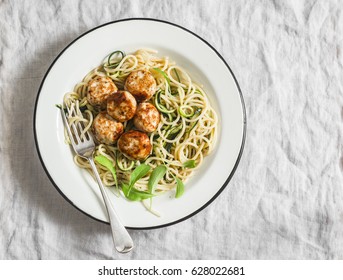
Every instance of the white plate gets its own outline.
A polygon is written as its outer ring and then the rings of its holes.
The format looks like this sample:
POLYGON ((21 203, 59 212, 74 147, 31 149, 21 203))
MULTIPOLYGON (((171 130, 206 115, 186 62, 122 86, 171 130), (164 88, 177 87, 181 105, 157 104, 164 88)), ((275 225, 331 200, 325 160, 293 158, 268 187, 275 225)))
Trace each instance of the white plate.
POLYGON ((193 33, 177 25, 162 21, 151 19, 128 19, 109 23, 90 30, 76 39, 64 49, 51 65, 44 78, 40 87, 35 105, 34 128, 36 145, 42 164, 50 179, 60 193, 79 210, 98 220, 108 222, 107 216, 98 186, 88 173, 75 165, 70 147, 64 144, 63 125, 60 113, 54 104, 60 104, 65 93, 71 91, 75 85, 92 69, 100 64, 105 57, 114 50, 122 50, 129 53, 141 48, 152 48, 158 50, 160 56, 167 55, 179 65, 187 70, 195 81, 201 82, 219 116, 219 136, 215 151, 206 158, 200 169, 186 185, 185 195, 178 199, 173 198, 175 193, 170 193, 153 199, 153 206, 162 216, 157 217, 148 212, 140 202, 130 202, 122 198, 118 198, 111 193, 114 206, 125 226, 130 228, 143 229, 167 226, 186 219, 200 211, 212 202, 226 186, 231 178, 238 164, 243 149, 245 137, 245 111, 243 99, 239 87, 231 70, 219 53, 205 41, 193 33))

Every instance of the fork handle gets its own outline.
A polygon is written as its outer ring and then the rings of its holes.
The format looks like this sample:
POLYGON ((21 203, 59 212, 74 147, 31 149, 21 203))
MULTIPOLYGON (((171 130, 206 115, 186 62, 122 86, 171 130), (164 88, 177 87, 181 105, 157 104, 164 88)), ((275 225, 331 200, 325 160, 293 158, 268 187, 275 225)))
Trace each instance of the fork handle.
POLYGON ((108 213, 110 225, 112 230, 112 235, 115 247, 117 251, 121 253, 125 253, 131 251, 133 247, 133 242, 128 232, 119 219, 114 209, 100 177, 93 159, 93 156, 89 156, 87 161, 89 161, 98 184, 103 197, 104 202, 108 213))

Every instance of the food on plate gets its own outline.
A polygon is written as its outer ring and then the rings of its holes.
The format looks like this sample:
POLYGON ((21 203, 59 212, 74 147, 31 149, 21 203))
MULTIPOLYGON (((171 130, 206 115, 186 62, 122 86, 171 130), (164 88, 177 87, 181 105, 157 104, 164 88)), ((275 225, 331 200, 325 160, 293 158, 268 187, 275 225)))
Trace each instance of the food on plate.
POLYGON ((114 82, 109 77, 103 76, 97 76, 88 81, 87 99, 90 105, 94 106, 98 106, 102 108, 106 107, 106 104, 108 97, 118 90, 114 82))
POLYGON ((107 98, 107 113, 112 117, 115 119, 120 122, 124 122, 129 120, 133 118, 136 112, 137 104, 136 100, 135 99, 132 94, 127 91, 119 91, 107 98))
POLYGON ((119 137, 118 142, 118 147, 119 151, 123 153, 126 157, 132 160, 143 160, 149 156, 151 152, 152 148, 148 135, 142 132, 133 130, 129 130, 131 131, 126 132, 119 137))
MULTIPOLYGON (((77 84, 72 92, 65 94, 63 102, 78 112, 78 116, 74 118, 68 118, 69 122, 83 123, 84 131, 91 130, 97 143, 95 155, 95 161, 103 183, 108 187, 114 186, 129 200, 142 201, 149 211, 154 211, 144 200, 172 190, 176 198, 180 198, 187 189, 184 184, 202 164, 205 157, 214 149, 217 136, 217 115, 210 102, 206 93, 200 84, 196 83, 187 72, 167 57, 158 57, 155 50, 140 49, 133 53, 126 54, 122 51, 116 51, 107 56, 102 64, 88 73, 81 82, 77 84)), ((88 161, 76 155, 74 159, 77 165, 91 172, 88 161)))
POLYGON ((97 141, 97 142, 109 145, 113 145, 115 144, 117 140, 123 132, 123 124, 113 119, 105 112, 101 112, 94 118, 93 125, 92 124, 93 128, 94 135, 97 141))
POLYGON ((152 97, 156 90, 156 83, 155 79, 151 73, 149 71, 145 70, 135 70, 130 73, 126 79, 125 84, 125 89, 131 93, 136 99, 139 102, 145 101, 150 99, 152 97))
POLYGON ((133 121, 136 128, 144 132, 150 133, 156 130, 160 121, 160 114, 159 112, 153 104, 145 102, 139 104, 135 115, 133 121))

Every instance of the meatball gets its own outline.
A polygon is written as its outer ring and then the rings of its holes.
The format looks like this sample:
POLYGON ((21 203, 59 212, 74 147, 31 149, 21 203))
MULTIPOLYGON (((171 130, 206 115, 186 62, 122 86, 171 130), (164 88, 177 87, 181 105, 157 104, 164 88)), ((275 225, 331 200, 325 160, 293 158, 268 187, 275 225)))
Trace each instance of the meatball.
POLYGON ((130 130, 130 131, 123 133, 119 139, 117 145, 118 145, 118 149, 128 158, 132 160, 143 160, 149 156, 152 150, 152 146, 149 139, 148 135, 142 132, 133 130, 130 130))
POLYGON ((110 145, 114 144, 123 132, 124 128, 122 123, 118 122, 110 117, 108 116, 106 112, 100 112, 95 118, 93 122, 93 129, 94 135, 97 141, 104 144, 110 145))
POLYGON ((127 91, 119 91, 109 97, 107 101, 107 113, 116 120, 120 122, 124 122, 134 117, 136 111, 137 105, 137 103, 134 97, 127 91))
POLYGON ((99 107, 103 109, 106 108, 106 102, 108 97, 118 90, 117 86, 114 83, 111 78, 103 76, 98 76, 88 82, 88 86, 87 99, 88 101, 91 105, 99 107))
POLYGON ((160 121, 160 116, 159 112, 154 105, 153 105, 149 103, 145 102, 144 103, 140 103, 137 109, 136 114, 134 117, 134 124, 137 129, 148 133, 155 131, 160 121))
POLYGON ((156 90, 156 83, 155 79, 152 74, 148 71, 142 70, 138 70, 131 72, 127 78, 125 84, 125 89, 128 91, 136 98, 137 102, 142 102, 147 100, 151 98, 155 92, 156 90))

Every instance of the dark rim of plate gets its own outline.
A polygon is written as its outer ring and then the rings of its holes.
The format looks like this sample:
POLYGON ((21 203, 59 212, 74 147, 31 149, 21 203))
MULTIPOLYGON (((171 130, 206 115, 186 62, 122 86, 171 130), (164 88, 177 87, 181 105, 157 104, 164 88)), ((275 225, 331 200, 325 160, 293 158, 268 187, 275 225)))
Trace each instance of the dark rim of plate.
POLYGON ((127 229, 144 230, 156 229, 165 227, 173 225, 183 221, 193 216, 198 213, 204 209, 214 201, 225 188, 228 184, 231 179, 237 168, 243 152, 246 136, 246 112, 245 105, 242 93, 239 85, 235 76, 233 72, 229 66, 219 52, 211 45, 205 40, 193 32, 181 26, 174 23, 158 19, 150 18, 126 18, 128 19, 123 19, 109 22, 98 26, 82 34, 75 39, 62 50, 54 60, 50 66, 45 74, 43 79, 40 85, 35 103, 33 123, 34 137, 36 147, 40 161, 48 177, 54 186, 61 195, 66 200, 73 206, 78 210, 89 217, 97 221, 107 224, 109 223, 98 219, 78 208, 59 188, 49 173, 45 165, 41 156, 37 139, 36 128, 36 116, 37 106, 42 87, 44 83, 47 76, 54 65, 61 55, 72 45, 78 40, 82 37, 91 32, 95 30, 103 27, 107 25, 125 21, 153 21, 162 23, 174 26, 179 28, 193 35, 202 41, 212 49, 227 67, 234 79, 236 85, 239 91, 243 114, 243 134, 241 146, 238 157, 232 170, 229 176, 223 185, 213 197, 206 203, 201 207, 192 213, 184 217, 172 222, 156 226, 146 227, 126 227, 127 229))

